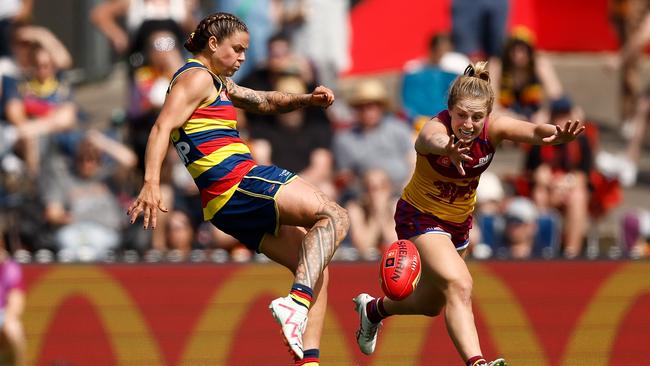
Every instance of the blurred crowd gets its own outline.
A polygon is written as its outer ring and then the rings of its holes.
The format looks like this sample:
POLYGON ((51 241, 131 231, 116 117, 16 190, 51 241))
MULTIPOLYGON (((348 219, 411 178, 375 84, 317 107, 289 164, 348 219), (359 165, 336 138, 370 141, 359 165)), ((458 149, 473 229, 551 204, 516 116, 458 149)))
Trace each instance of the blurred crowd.
POLYGON ((621 224, 617 243, 606 253, 598 253, 598 226, 621 203, 623 188, 635 185, 648 120, 650 92, 644 92, 637 76, 639 55, 650 38, 650 7, 647 1, 611 0, 611 21, 620 36, 621 50, 616 66, 621 68, 625 102, 620 129, 629 141, 619 152, 603 151, 599 143, 599 124, 567 95, 548 58, 536 48, 535 34, 523 27, 506 28, 509 1, 453 0, 451 32, 431 34, 427 56, 405 63, 397 90, 391 92, 382 78, 362 77, 344 90, 340 77, 350 64, 349 0, 220 0, 208 7, 196 1, 104 0, 92 9, 89 20, 107 39, 127 70, 121 115, 110 123, 99 121, 76 101, 68 73, 74 62, 65 46, 51 31, 30 21, 31 1, 12 0, 0 4, 0 204, 0 242, 19 262, 136 261, 235 261, 266 260, 202 220, 198 190, 171 147, 163 169, 163 197, 171 212, 159 216, 157 230, 144 231, 141 225, 129 225, 125 212, 142 182, 147 136, 163 103, 170 78, 189 56, 181 46, 203 14, 223 10, 241 17, 249 25, 251 41, 244 65, 235 75, 235 82, 252 89, 304 93, 323 83, 337 93, 337 102, 327 110, 309 108, 279 115, 238 114, 238 127, 259 165, 274 164, 298 173, 349 210, 351 225, 349 236, 335 257, 344 260, 376 260, 385 246, 396 240, 393 217, 397 198, 415 166, 414 137, 423 123, 446 108, 446 94, 450 84, 471 61, 488 59, 497 99, 494 113, 507 113, 532 122, 559 124, 578 118, 587 125, 586 133, 570 144, 559 146, 500 146, 523 155, 524 164, 506 176, 484 173, 478 188, 476 219, 471 238, 472 257, 482 259, 636 257, 649 257, 650 213, 647 206, 627 211, 615 220, 621 224), (644 7, 629 9, 630 4, 642 3, 644 7))

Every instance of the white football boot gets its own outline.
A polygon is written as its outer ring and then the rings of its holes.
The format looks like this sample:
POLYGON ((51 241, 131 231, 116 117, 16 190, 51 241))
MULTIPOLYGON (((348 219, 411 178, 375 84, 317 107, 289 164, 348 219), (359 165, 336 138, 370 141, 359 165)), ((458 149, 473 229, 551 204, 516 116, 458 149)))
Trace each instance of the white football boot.
POLYGON ((303 348, 302 335, 306 327, 308 310, 303 306, 298 304, 291 299, 290 296, 278 298, 272 301, 269 307, 275 319, 282 327, 282 332, 287 344, 298 359, 303 359, 303 348))
POLYGON ((370 301, 374 301, 376 299, 365 293, 361 293, 352 300, 355 304, 355 309, 359 315, 360 320, 359 323, 359 327, 356 333, 357 342, 362 353, 370 355, 374 352, 376 344, 379 329, 383 323, 373 323, 368 318, 366 310, 366 306, 370 301))

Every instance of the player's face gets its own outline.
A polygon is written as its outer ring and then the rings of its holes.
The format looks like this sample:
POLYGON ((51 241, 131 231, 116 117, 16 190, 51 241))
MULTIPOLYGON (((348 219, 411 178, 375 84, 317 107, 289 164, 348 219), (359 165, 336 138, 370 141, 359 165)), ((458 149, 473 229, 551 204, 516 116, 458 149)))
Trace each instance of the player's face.
POLYGON ((217 74, 225 76, 232 76, 241 66, 245 60, 245 52, 249 46, 249 33, 238 31, 223 40, 218 44, 215 37, 211 37, 211 47, 214 47, 214 51, 211 58, 212 64, 217 70, 217 74))
POLYGON ((479 136, 479 135, 483 129, 485 121, 488 115, 487 106, 487 101, 485 100, 462 99, 450 110, 452 131, 458 139, 465 141, 470 141, 479 136))

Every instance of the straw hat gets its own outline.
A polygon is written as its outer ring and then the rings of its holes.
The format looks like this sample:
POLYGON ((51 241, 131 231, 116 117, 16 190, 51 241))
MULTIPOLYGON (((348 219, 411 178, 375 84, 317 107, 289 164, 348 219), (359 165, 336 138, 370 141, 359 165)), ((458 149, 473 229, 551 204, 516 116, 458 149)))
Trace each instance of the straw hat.
POLYGON ((384 86, 380 81, 373 79, 367 79, 359 82, 352 90, 352 92, 348 100, 348 104, 352 106, 360 105, 370 103, 375 103, 388 104, 388 95, 384 86))

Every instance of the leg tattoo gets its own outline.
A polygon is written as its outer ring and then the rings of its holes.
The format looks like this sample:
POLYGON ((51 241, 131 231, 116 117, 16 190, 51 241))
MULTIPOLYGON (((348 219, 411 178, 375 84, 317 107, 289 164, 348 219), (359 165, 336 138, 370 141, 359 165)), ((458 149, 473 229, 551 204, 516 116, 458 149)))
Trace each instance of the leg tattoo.
POLYGON ((296 270, 296 282, 313 288, 318 280, 323 270, 331 259, 338 245, 347 232, 348 224, 348 219, 345 211, 335 203, 328 200, 322 192, 317 193, 318 198, 322 203, 317 213, 319 219, 316 223, 309 231, 304 238, 301 250, 300 261, 296 270))

